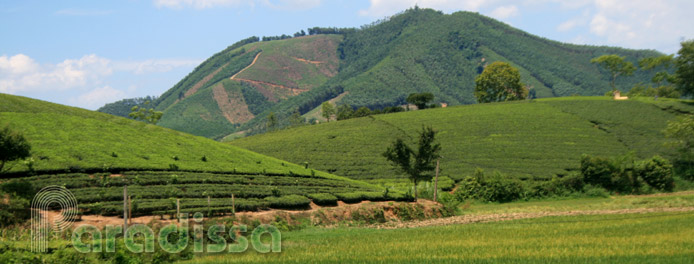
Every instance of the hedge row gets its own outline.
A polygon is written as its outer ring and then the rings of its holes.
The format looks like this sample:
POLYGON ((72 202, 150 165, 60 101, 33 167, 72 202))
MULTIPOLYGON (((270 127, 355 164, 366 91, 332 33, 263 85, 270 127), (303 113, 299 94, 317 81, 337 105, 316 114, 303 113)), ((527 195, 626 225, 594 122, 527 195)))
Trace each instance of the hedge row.
POLYGON ((327 193, 317 193, 315 194, 308 194, 308 197, 316 204, 322 206, 336 206, 337 204, 338 198, 335 196, 331 194, 327 193))

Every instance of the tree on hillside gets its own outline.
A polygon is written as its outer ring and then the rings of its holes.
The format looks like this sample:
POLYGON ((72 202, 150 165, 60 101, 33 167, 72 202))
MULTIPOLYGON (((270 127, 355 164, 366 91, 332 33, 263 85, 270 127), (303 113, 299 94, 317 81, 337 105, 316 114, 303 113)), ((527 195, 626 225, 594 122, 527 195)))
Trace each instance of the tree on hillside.
POLYGON ((365 117, 371 115, 372 113, 370 109, 366 107, 360 107, 354 112, 353 117, 357 118, 358 117, 365 117))
POLYGON ((674 162, 674 166, 678 173, 686 178, 693 179, 694 181, 694 115, 689 115, 680 118, 678 121, 668 121, 668 125, 664 131, 666 137, 672 140, 669 144, 677 150, 677 156, 674 162))
POLYGON ((26 158, 30 156, 31 147, 23 135, 17 132, 11 130, 9 126, 5 126, 4 128, 0 129, 0 173, 2 173, 6 163, 12 161, 26 158))
POLYGON ((270 112, 267 117, 266 128, 268 131, 272 131, 276 130, 278 125, 278 121, 276 116, 274 112, 270 112))
POLYGON ((678 56, 675 62, 677 69, 676 68, 677 82, 677 87, 683 95, 694 95, 694 40, 689 40, 681 43, 681 48, 678 52, 678 56))
POLYGON ((434 99, 434 95, 431 93, 411 93, 406 99, 407 103, 414 104, 419 109, 425 109, 427 108, 427 104, 434 99))
POLYGON ((653 76, 652 81, 658 88, 665 82, 672 83, 676 83, 676 76, 669 73, 669 69, 671 68, 674 63, 674 55, 664 55, 657 57, 650 57, 639 60, 639 66, 641 69, 651 71, 649 70, 661 69, 661 71, 655 73, 654 78, 653 76))
POLYGON ((594 58, 589 62, 596 63, 601 66, 610 71, 611 77, 611 83, 612 91, 616 91, 616 84, 615 84, 617 76, 629 76, 633 74, 636 69, 631 62, 625 61, 625 57, 621 57, 617 55, 611 54, 613 55, 605 55, 598 57, 594 58))
POLYGON ((398 139, 390 146, 386 150, 382 155, 388 160, 410 179, 414 185, 414 194, 415 202, 417 199, 417 184, 421 181, 431 180, 433 176, 432 172, 435 170, 435 160, 440 157, 439 153, 441 148, 440 144, 435 143, 435 136, 437 132, 430 127, 424 127, 420 133, 416 151, 409 147, 402 139, 398 139))
POLYGON ((300 126, 305 123, 305 118, 303 118, 298 110, 298 109, 294 111, 290 118, 290 123, 291 127, 295 127, 300 126))
POLYGON ((348 104, 342 104, 344 105, 340 105, 337 109, 337 120, 344 120, 349 119, 353 117, 354 111, 352 107, 348 104))
POLYGON ((136 120, 140 120, 150 124, 156 124, 161 118, 163 116, 163 112, 155 111, 154 108, 146 108, 147 105, 149 105, 150 101, 146 101, 143 106, 134 106, 131 108, 131 112, 128 116, 136 120))
POLYGON ((474 93, 479 103, 498 102, 504 101, 521 100, 526 98, 528 94, 528 91, 520 81, 521 78, 518 70, 507 63, 503 62, 494 62, 486 67, 482 73, 475 78, 476 87, 474 93))
POLYGON ((336 114, 336 110, 335 108, 330 102, 326 101, 321 104, 321 113, 322 117, 326 118, 328 122, 329 122, 332 117, 332 116, 336 114))

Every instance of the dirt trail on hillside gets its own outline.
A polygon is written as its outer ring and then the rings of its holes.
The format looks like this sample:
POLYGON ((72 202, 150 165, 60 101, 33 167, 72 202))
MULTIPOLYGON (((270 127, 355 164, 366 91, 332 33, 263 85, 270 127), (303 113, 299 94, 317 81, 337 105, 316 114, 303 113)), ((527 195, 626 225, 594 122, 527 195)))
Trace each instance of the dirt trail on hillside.
POLYGON ((523 219, 538 218, 552 216, 568 216, 591 215, 602 215, 625 214, 645 213, 668 212, 689 212, 694 211, 694 207, 675 207, 673 208, 639 208, 627 209, 605 210, 586 210, 570 211, 548 212, 516 213, 505 213, 474 215, 466 215, 443 218, 431 219, 419 221, 405 222, 391 222, 383 224, 370 226, 371 228, 386 229, 415 228, 419 227, 477 223, 493 222, 513 220, 523 219))
POLYGON ((298 61, 300 61, 306 63, 317 65, 326 63, 327 62, 321 61, 314 61, 300 58, 296 57, 291 57, 294 59, 298 61))
POLYGON ((255 64, 259 57, 262 53, 263 52, 259 52, 255 57, 251 64, 244 68, 240 71, 235 74, 231 77, 230 78, 231 80, 235 80, 237 75, 239 75, 239 74, 253 66, 255 64))

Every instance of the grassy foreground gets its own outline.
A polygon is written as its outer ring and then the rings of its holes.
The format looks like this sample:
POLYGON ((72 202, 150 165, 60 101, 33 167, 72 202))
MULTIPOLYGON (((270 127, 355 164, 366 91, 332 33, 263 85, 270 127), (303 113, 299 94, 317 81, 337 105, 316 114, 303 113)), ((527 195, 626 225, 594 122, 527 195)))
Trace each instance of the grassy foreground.
POLYGON ((194 259, 188 263, 267 263, 271 262, 292 263, 319 263, 324 262, 357 263, 428 263, 436 262, 505 263, 531 262, 536 263, 644 263, 648 262, 689 263, 694 257, 694 228, 693 213, 666 213, 561 217, 551 217, 505 222, 481 223, 477 224, 388 230, 340 228, 332 229, 315 229, 284 233, 283 253, 260 254, 252 252, 241 255, 220 255, 194 259))

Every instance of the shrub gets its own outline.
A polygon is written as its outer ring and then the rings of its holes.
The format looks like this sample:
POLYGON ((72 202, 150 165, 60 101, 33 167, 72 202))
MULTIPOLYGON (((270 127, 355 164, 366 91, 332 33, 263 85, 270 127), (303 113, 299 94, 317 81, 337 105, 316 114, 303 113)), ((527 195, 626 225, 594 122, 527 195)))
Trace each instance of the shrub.
POLYGON ((355 192, 352 192, 348 193, 336 193, 335 196, 340 200, 346 203, 357 203, 362 201, 363 199, 361 193, 355 192))
POLYGON ((674 188, 674 180, 672 176, 672 171, 673 167, 671 163, 667 160, 659 156, 655 156, 649 160, 643 161, 637 164, 636 169, 636 173, 649 185, 654 188, 659 190, 672 191, 674 188))
POLYGON ((589 197, 599 197, 606 198, 610 196, 608 191, 605 189, 601 187, 588 184, 584 186, 583 191, 584 194, 589 197))
POLYGON ((492 177, 486 177, 483 183, 484 191, 482 198, 487 201, 496 202, 508 202, 516 200, 521 198, 524 191, 524 187, 520 180, 516 179, 512 179, 504 178, 499 172, 495 172, 492 177))
POLYGON ((460 182, 458 187, 454 194, 456 199, 459 201, 463 201, 471 199, 476 199, 480 198, 479 195, 482 191, 482 185, 478 181, 476 177, 467 176, 460 182))
POLYGON ((288 196, 276 197, 266 197, 265 200, 269 202, 269 207, 279 209, 305 209, 310 207, 310 203, 311 201, 307 198, 303 196, 299 195, 286 195, 288 196))
POLYGON ((316 204, 322 206, 336 206, 337 204, 338 198, 331 194, 325 193, 319 193, 315 194, 309 194, 308 197, 316 204))
POLYGON ((581 171, 585 182, 594 185, 598 185, 603 187, 608 190, 626 193, 631 193, 639 189, 640 183, 634 172, 634 167, 633 154, 629 154, 613 158, 597 157, 592 157, 588 155, 583 155, 581 161, 581 171))

